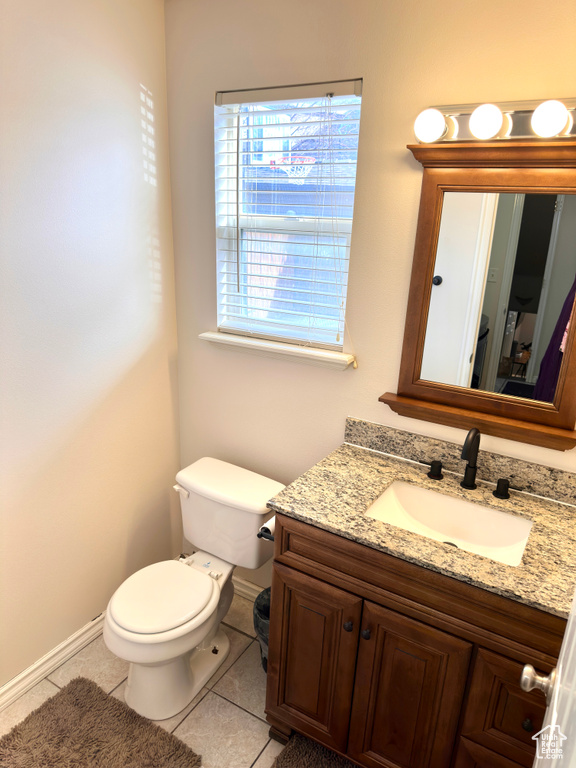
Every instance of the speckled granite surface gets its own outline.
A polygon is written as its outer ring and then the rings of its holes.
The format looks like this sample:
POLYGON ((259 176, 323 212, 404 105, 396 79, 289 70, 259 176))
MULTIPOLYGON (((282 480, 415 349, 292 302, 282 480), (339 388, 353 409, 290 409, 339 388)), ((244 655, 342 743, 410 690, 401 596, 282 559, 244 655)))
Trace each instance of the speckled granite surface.
MULTIPOLYGON (((344 442, 346 442, 419 462, 430 462, 437 459, 442 461, 446 469, 463 474, 465 463, 461 458, 462 445, 415 434, 385 426, 348 417, 346 421, 344 442)), ((576 474, 480 450, 478 457, 478 478, 495 484, 498 478, 508 478, 513 488, 567 503, 576 504, 576 474)))
MULTIPOLYGON (((479 483, 476 491, 466 491, 459 486, 461 477, 446 472, 443 481, 434 481, 427 477, 428 468, 402 459, 385 456, 357 446, 344 444, 291 484, 268 504, 273 510, 368 546, 523 603, 563 617, 568 616, 576 584, 576 507, 535 497, 512 490, 510 500, 498 500, 492 495, 493 485, 479 483), (395 479, 416 483, 451 496, 460 497, 534 520, 521 565, 512 567, 397 528, 366 516, 365 511, 395 479)), ((432 458, 446 459, 444 454, 432 458)))

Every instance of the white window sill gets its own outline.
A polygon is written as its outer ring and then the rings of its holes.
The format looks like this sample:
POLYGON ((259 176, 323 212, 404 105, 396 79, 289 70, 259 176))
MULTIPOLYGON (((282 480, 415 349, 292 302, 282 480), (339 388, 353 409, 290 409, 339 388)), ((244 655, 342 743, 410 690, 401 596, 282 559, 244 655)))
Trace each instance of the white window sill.
POLYGON ((290 358, 297 362, 340 370, 344 370, 350 365, 356 363, 355 358, 352 354, 290 344, 251 337, 215 332, 206 332, 199 335, 200 339, 257 354, 270 357, 281 357, 290 358))

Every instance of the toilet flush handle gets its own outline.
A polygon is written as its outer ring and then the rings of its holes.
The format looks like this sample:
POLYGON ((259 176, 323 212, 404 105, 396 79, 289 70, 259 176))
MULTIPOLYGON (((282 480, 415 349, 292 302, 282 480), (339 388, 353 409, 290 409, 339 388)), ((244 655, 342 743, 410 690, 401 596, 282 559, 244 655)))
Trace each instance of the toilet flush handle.
POLYGON ((190 494, 188 493, 190 492, 178 484, 175 484, 173 487, 175 491, 176 491, 185 498, 188 498, 190 494))

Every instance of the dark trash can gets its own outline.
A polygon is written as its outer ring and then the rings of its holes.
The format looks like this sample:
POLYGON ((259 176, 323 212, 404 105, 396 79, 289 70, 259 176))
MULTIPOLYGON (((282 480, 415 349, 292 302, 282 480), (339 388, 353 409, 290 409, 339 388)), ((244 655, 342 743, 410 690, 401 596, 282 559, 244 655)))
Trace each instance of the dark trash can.
POLYGON ((259 594, 254 602, 253 617, 254 628, 259 641, 261 652, 261 661, 264 671, 267 671, 268 648, 269 636, 270 614, 270 601, 271 589, 269 586, 259 594))

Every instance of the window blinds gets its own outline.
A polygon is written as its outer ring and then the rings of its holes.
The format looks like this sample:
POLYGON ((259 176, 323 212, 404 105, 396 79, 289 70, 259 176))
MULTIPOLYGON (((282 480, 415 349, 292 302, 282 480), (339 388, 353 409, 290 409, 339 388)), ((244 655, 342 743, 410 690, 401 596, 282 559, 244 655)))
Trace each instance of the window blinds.
POLYGON ((218 94, 215 110, 215 155, 218 297, 218 330, 272 339, 342 349, 357 158, 361 97, 359 81, 306 86, 306 98, 298 96, 298 87, 273 91, 243 92, 218 94))

